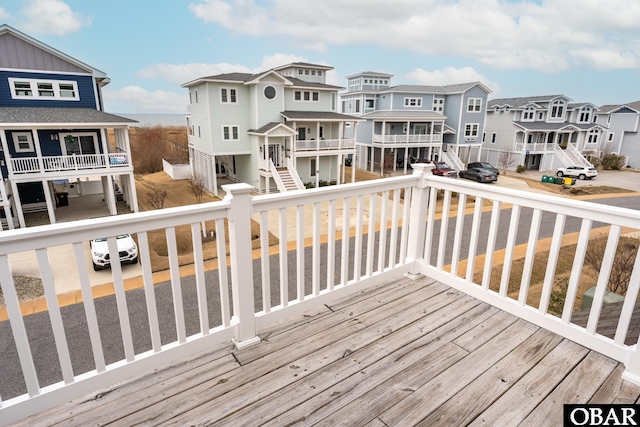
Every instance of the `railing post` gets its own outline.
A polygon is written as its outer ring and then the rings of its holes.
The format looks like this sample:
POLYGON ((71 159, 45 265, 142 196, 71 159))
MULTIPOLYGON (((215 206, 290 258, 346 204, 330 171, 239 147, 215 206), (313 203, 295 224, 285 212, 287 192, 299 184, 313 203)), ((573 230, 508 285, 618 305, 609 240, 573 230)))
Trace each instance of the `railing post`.
POLYGON ((418 183, 412 188, 411 199, 409 227, 409 234, 406 262, 410 264, 410 269, 406 276, 415 280, 420 276, 420 270, 418 264, 418 260, 423 258, 425 241, 427 208, 428 204, 429 192, 427 177, 432 175, 433 163, 417 163, 412 165, 413 169, 413 174, 420 177, 418 183))
POLYGON ((636 346, 631 346, 631 350, 632 349, 627 362, 625 364, 625 371, 622 373, 621 378, 632 383, 636 385, 640 385, 640 348, 639 344, 634 345, 636 346))
MULTIPOLYGON (((252 202, 250 193, 254 190, 250 184, 235 184, 223 185, 222 188, 227 194, 223 200, 230 201, 231 205, 228 215, 229 231, 229 238, 234 317, 236 321, 235 337, 233 341, 237 348, 241 349, 259 343, 260 339, 256 334, 253 277, 253 266, 251 240, 251 224, 252 202)), ((221 263, 221 269, 226 264, 221 263)))

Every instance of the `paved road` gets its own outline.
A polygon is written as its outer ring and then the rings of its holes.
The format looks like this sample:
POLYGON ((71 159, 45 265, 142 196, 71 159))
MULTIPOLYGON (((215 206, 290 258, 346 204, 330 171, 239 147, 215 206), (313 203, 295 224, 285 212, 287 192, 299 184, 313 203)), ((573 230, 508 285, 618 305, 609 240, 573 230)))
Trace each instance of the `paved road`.
MULTIPOLYGON (((32 352, 37 355, 34 361, 42 386, 62 380, 47 311, 24 317, 32 352)), ((75 304, 61 309, 75 375, 94 369, 83 304, 75 304)), ((26 392, 15 347, 8 322, 0 322, 0 395, 4 401, 26 392)), ((124 353, 114 295, 95 300, 106 361, 111 363, 124 358, 124 353)), ((135 351, 139 353, 149 350, 151 346, 144 293, 142 288, 126 292, 135 351)), ((162 342, 167 343, 176 340, 175 322, 170 283, 163 283, 155 286, 162 342)), ((198 333, 199 323, 194 277, 182 277, 183 302, 187 335, 198 333)), ((217 271, 206 273, 210 327, 221 324, 219 313, 219 293, 217 271)), ((272 291, 271 296, 273 305, 279 304, 278 255, 270 256, 272 291)), ((599 199, 597 203, 640 209, 640 196, 634 197, 599 199)), ((517 244, 527 242, 531 213, 531 209, 522 209, 517 244)), ((496 249, 504 248, 510 215, 510 210, 502 210, 496 249)), ((289 299, 295 299, 295 253, 288 253, 289 277, 289 299)), ((543 215, 539 238, 552 236, 554 222, 552 215, 543 215)), ((486 213, 482 219, 481 233, 477 253, 481 254, 485 252, 489 218, 486 213)), ((256 309, 261 305, 260 260, 254 260, 256 299, 256 309)), ((468 215, 465 219, 461 259, 466 259, 471 220, 468 215)), ((311 248, 305 248, 306 293, 310 293, 311 248)), ((564 232, 578 231, 581 223, 576 219, 568 218, 564 232)), ((341 245, 339 241, 336 247, 336 284, 340 269, 341 245)), ((323 276, 321 283, 325 287, 326 261, 320 268, 323 276)), ((351 238, 349 259, 353 259, 354 243, 351 238)), ((448 245, 445 264, 450 260, 451 245, 448 245)), ((326 245, 322 245, 322 259, 326 259, 326 245)), ((439 235, 439 222, 436 226, 435 240, 439 235)), ((450 233, 453 233, 454 221, 450 221, 450 233)), ((366 252, 366 237, 363 244, 366 252)))

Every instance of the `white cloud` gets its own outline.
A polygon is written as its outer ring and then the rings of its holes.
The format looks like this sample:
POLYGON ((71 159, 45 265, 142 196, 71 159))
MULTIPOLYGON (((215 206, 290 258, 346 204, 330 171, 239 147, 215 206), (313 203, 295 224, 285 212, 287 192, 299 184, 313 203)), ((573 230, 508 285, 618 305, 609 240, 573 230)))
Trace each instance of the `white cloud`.
POLYGON ((60 0, 27 0, 21 14, 27 19, 23 23, 23 27, 26 32, 55 34, 61 36, 71 32, 79 31, 83 27, 88 26, 92 23, 92 19, 72 10, 66 3, 60 0))
POLYGON ((4 21, 8 19, 9 19, 10 15, 4 8, 0 7, 0 20, 4 21))
POLYGON ((237 64, 220 63, 216 64, 199 63, 181 64, 176 65, 172 64, 160 63, 136 71, 136 76, 143 78, 160 78, 174 83, 181 84, 185 83, 200 77, 224 73, 239 72, 250 73, 251 71, 248 67, 237 64))
MULTIPOLYGON (((162 79, 177 84, 183 84, 197 78, 224 73, 240 72, 245 73, 256 73, 265 71, 276 67, 294 62, 307 62, 306 58, 295 55, 280 53, 276 53, 264 57, 258 67, 252 68, 239 64, 220 63, 214 64, 203 63, 173 64, 161 63, 152 65, 136 71, 136 77, 151 79, 156 78, 162 79)), ((327 77, 329 84, 337 84, 337 73, 328 72, 327 77)), ((324 61, 318 64, 326 65, 324 61)))
POLYGON ((492 96, 495 96, 500 90, 499 85, 486 79, 484 76, 471 67, 456 68, 452 67, 446 67, 439 70, 429 71, 419 68, 407 73, 407 78, 420 84, 427 85, 448 85, 453 84, 474 82, 479 81, 493 91, 492 96))
POLYGON ((495 68, 510 69, 532 69, 544 72, 557 72, 576 67, 588 67, 600 69, 639 68, 640 62, 640 3, 626 0, 609 0, 605 2, 594 0, 523 0, 516 2, 497 0, 379 0, 356 1, 328 0, 309 2, 294 0, 274 0, 267 2, 252 0, 196 0, 189 5, 190 11, 203 22, 221 26, 237 34, 260 37, 278 36, 299 46, 325 51, 329 45, 376 45, 394 49, 409 50, 431 55, 468 57, 495 68))
POLYGON ((157 90, 155 91, 149 91, 139 86, 128 86, 121 89, 113 90, 105 89, 103 93, 107 110, 116 112, 125 113, 185 113, 188 102, 188 96, 186 92, 182 93, 169 92, 157 90))

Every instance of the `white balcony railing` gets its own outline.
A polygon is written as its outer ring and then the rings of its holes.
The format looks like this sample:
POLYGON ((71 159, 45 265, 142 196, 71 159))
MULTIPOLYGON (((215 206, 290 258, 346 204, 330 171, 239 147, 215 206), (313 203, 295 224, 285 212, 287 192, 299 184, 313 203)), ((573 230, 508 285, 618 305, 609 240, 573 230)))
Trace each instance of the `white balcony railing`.
POLYGON ((416 135, 387 135, 373 134, 373 143, 392 144, 431 144, 440 145, 442 142, 442 135, 440 134, 428 135, 430 134, 424 135, 420 134, 416 135))
POLYGON ((57 172, 64 171, 123 167, 130 166, 130 158, 128 154, 124 152, 117 153, 80 155, 53 156, 14 158, 11 159, 12 172, 15 174, 36 173, 57 172))
POLYGON ((548 143, 538 142, 540 143, 529 143, 517 142, 515 147, 516 151, 530 151, 543 152, 547 151, 549 152, 554 151, 556 144, 552 142, 548 143))
POLYGON ((295 141, 295 151, 314 151, 337 150, 353 149, 355 147, 353 139, 345 139, 344 138, 340 139, 298 140, 295 141))
POLYGON ((227 197, 219 202, 0 232, 0 280, 10 324, 4 330, 3 362, 0 367, 0 426, 48 407, 87 394, 232 339, 240 349, 259 341, 257 334, 275 323, 405 273, 424 274, 627 365, 623 377, 640 384, 640 353, 625 341, 640 288, 640 258, 636 260, 614 338, 598 334, 600 314, 619 239, 623 231, 640 230, 640 216, 633 210, 433 176, 427 165, 417 164, 412 175, 330 187, 251 197, 252 187, 244 183, 226 186, 227 197), (144 287, 136 295, 136 310, 132 314, 119 261, 111 266, 116 302, 109 312, 102 301, 98 311, 91 292, 85 241, 107 235, 111 259, 118 261, 116 235, 135 232, 139 243, 144 287), (48 308, 47 327, 35 327, 21 316, 9 255, 31 250, 39 266, 48 308), (601 231, 608 237, 587 327, 572 323, 572 313, 583 271, 585 255, 591 234, 601 231), (74 255, 64 268, 81 279, 82 315, 71 320, 60 312, 48 252, 70 244, 74 255), (561 316, 548 313, 556 273, 556 262, 564 238, 570 234, 578 240, 561 316), (148 232, 159 229, 166 238, 171 295, 168 301, 156 300, 152 274, 148 232), (188 289, 179 273, 176 228, 184 225, 191 230, 193 298, 183 298, 188 289), (230 254, 219 258, 220 269, 203 260, 201 225, 207 220, 215 223, 217 254, 230 254), (536 247, 544 239, 549 251, 546 268, 536 268, 544 275, 539 298, 529 299, 536 247), (509 283, 516 245, 527 249, 514 295, 509 283), (455 215, 436 215, 436 201, 441 199, 442 212, 449 212, 454 200, 459 204, 455 215), (500 281, 492 280, 493 266, 503 263, 500 281), (269 246, 269 232, 277 238, 274 248, 269 246), (184 308, 189 300, 194 305, 188 317, 184 308), (258 223, 259 237, 251 224, 252 218, 258 223), (105 334, 116 337, 106 343, 105 334))

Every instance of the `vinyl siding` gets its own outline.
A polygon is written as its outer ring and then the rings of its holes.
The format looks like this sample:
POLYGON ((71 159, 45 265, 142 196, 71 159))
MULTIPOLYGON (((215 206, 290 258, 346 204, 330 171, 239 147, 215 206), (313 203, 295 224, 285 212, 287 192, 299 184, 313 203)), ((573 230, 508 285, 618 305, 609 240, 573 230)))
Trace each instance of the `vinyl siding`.
POLYGON ((96 109, 96 101, 94 93, 93 80, 92 76, 84 75, 71 75, 44 73, 8 71, 0 71, 0 106, 21 107, 51 107, 74 108, 91 108, 96 109), (28 99, 12 99, 8 78, 17 78, 47 80, 62 80, 75 81, 77 85, 78 89, 79 100, 59 100, 42 98, 28 99))
POLYGON ((7 33, 0 36, 0 68, 6 68, 36 70, 62 72, 86 73, 91 70, 84 69, 19 38, 7 33))
POLYGON ((331 103, 332 93, 337 93, 337 91, 332 91, 298 88, 296 89, 288 87, 285 90, 285 101, 284 106, 286 111, 331 111, 331 103), (294 101, 294 91, 309 92, 318 92, 319 96, 319 101, 294 101))

